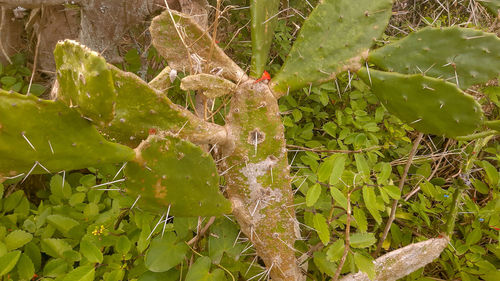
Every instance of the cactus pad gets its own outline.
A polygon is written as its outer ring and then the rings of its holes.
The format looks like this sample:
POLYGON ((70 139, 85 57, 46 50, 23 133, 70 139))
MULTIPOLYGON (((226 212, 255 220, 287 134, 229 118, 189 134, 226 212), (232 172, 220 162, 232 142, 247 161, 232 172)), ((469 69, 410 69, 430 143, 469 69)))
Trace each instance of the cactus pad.
POLYGON ((252 56, 251 67, 251 76, 258 79, 264 71, 268 59, 275 28, 278 18, 280 0, 252 0, 250 5, 251 17, 252 56))
POLYGON ((161 55, 167 60, 170 67, 179 71, 187 72, 191 74, 204 73, 220 72, 224 78, 234 81, 238 81, 246 76, 243 70, 238 66, 217 46, 212 46, 213 41, 208 34, 187 15, 172 10, 168 10, 153 19, 150 30, 153 39, 152 43, 161 55))
POLYGON ((500 0, 480 0, 476 1, 478 2, 485 7, 492 13, 496 16, 498 16, 500 9, 500 0))
POLYGON ((231 212, 231 203, 219 192, 219 178, 214 161, 209 154, 204 153, 198 146, 170 135, 151 135, 136 150, 136 162, 130 162, 125 169, 127 192, 134 196, 141 195, 139 206, 153 212, 164 212, 171 206, 170 213, 177 216, 213 216, 231 212))
POLYGON ((313 84, 322 83, 336 78, 339 73, 349 70, 354 72, 358 70, 368 54, 368 50, 376 39, 383 33, 391 15, 392 0, 361 0, 354 3, 349 0, 324 0, 316 7, 305 22, 282 68, 273 78, 271 87, 276 93, 285 94, 289 91, 298 89, 313 84))
POLYGON ((480 105, 469 95, 463 92, 453 84, 446 82, 442 80, 423 76, 419 74, 409 75, 372 70, 362 69, 358 74, 368 85, 372 84, 372 91, 386 107, 389 111, 416 129, 422 132, 450 137, 462 136, 472 133, 482 122, 483 115, 480 105))
POLYGON ((113 116, 114 104, 116 96, 111 74, 105 59, 95 52, 80 44, 71 40, 66 40, 57 44, 54 53, 57 71, 57 79, 59 83, 58 98, 71 107, 76 106, 81 114, 97 123, 103 125, 112 120, 113 116))
POLYGON ((216 76, 207 74, 198 74, 196 75, 191 75, 187 76, 181 80, 181 89, 186 90, 201 90, 206 97, 210 98, 214 98, 222 96, 228 94, 236 90, 236 85, 230 81, 225 79, 221 77, 216 76))
POLYGON ((52 172, 58 172, 62 170, 80 169, 99 164, 123 162, 134 158, 134 150, 118 144, 107 142, 88 121, 80 117, 79 113, 69 108, 60 101, 49 101, 0 90, 0 182, 7 177, 12 177, 24 173, 26 174, 34 167, 31 173, 48 173, 44 168, 52 172))
POLYGON ((424 73, 428 76, 444 79, 448 82, 457 84, 462 89, 466 89, 475 84, 483 83, 496 77, 500 72, 500 40, 496 35, 476 30, 454 27, 446 28, 425 28, 398 41, 373 51, 369 56, 369 61, 385 70, 409 74, 424 73))

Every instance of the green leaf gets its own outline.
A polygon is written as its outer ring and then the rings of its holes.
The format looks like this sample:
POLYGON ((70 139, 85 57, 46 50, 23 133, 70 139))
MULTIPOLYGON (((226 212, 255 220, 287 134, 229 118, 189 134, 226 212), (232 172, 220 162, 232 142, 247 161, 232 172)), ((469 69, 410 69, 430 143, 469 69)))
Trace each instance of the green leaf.
POLYGON ((334 137, 336 137, 336 133, 337 125, 335 123, 331 122, 328 122, 324 124, 322 128, 323 128, 323 130, 331 136, 334 137))
POLYGON ((313 218, 313 225, 319 236, 324 245, 328 244, 330 240, 330 234, 329 227, 324 216, 320 213, 316 213, 313 218))
POLYGON ((386 184, 390 176, 392 171, 392 166, 390 165, 391 164, 386 162, 382 162, 380 163, 381 167, 381 171, 380 172, 377 176, 377 184, 382 185, 382 184, 386 184))
POLYGON ((235 257, 239 256, 239 255, 243 249, 244 245, 240 244, 234 244, 238 236, 239 229, 236 224, 225 218, 221 218, 216 220, 214 224, 210 228, 211 234, 208 239, 209 255, 214 263, 219 263, 223 257, 224 252, 230 256, 230 257, 234 256, 235 257))
POLYGON ((0 277, 3 276, 8 273, 14 268, 18 261, 21 255, 21 251, 12 251, 0 257, 0 277))
POLYGON ((43 252, 53 257, 58 258, 64 258, 64 252, 72 250, 72 248, 66 241, 62 239, 50 238, 46 238, 41 240, 41 244, 42 252, 43 252))
MULTIPOLYGON (((16 191, 7 196, 3 201, 3 211, 5 212, 9 212, 15 209, 19 204, 24 196, 24 194, 23 190, 20 190, 16 191)), ((1 177, 0 179, 1 181, 1 177)))
POLYGON ((79 225, 79 222, 71 218, 60 215, 49 215, 47 218, 47 222, 59 231, 67 238, 69 234, 70 236, 70 230, 79 225))
POLYGON ((484 170, 485 170, 489 185, 492 187, 496 186, 498 184, 499 178, 499 172, 497 168, 490 163, 486 161, 481 161, 481 165, 484 170))
POLYGON ((70 199, 71 197, 72 192, 71 187, 67 181, 65 180, 63 186, 63 178, 62 176, 57 174, 57 175, 52 176, 51 180, 50 181, 50 188, 52 195, 53 195, 62 199, 70 199))
POLYGON ((319 181, 324 182, 330 177, 334 165, 335 159, 335 155, 334 155, 325 159, 320 165, 317 172, 319 181))
POLYGON ((373 233, 355 233, 350 235, 350 246, 354 248, 366 248, 376 243, 376 239, 373 233))
POLYGON ((189 269, 185 281, 225 281, 225 277, 224 272, 220 269, 214 270, 211 274, 210 270, 211 264, 211 259, 207 257, 199 257, 196 261, 189 269))
POLYGON ((364 255, 358 252, 354 252, 354 261, 359 270, 367 274, 370 279, 372 280, 375 278, 376 274, 375 270, 375 266, 372 258, 364 255))
POLYGON ((340 260, 343 255, 345 249, 345 245, 344 240, 340 239, 339 239, 329 246, 327 252, 326 251, 327 259, 331 262, 335 262, 339 260, 340 260))
POLYGON ((95 269, 93 265, 83 265, 85 266, 80 266, 73 270, 65 276, 62 280, 63 281, 94 281, 95 269))
POLYGON ((145 265, 148 270, 155 272, 164 272, 168 270, 181 263, 185 256, 188 250, 187 244, 182 243, 176 243, 177 238, 175 234, 170 232, 166 234, 163 238, 159 237, 153 240, 145 258, 145 265))
POLYGON ((102 263, 103 259, 103 255, 99 248, 95 245, 88 239, 82 239, 80 243, 80 253, 91 263, 102 263))
POLYGON ((336 187, 330 186, 330 193, 336 204, 337 204, 346 210, 347 210, 348 204, 347 199, 343 193, 338 189, 336 187))
POLYGON ((7 250, 11 251, 12 250, 17 249, 23 246, 31 241, 33 237, 33 235, 27 232, 20 230, 14 230, 5 237, 5 241, 4 241, 7 247, 7 250))
POLYGON ((308 189, 306 196, 306 206, 309 207, 313 206, 317 201, 318 200, 321 193, 321 186, 318 184, 314 184, 313 186, 308 189))
POLYGON ((30 88, 30 94, 31 94, 38 97, 39 96, 43 94, 46 90, 46 87, 42 85, 34 83, 33 83, 30 88))
POLYGON ((9 87, 15 84, 17 80, 15 77, 9 76, 5 76, 1 78, 0 79, 0 83, 1 83, 5 86, 9 87))
POLYGON ((366 232, 368 227, 368 224, 366 215, 362 208, 354 207, 353 210, 353 216, 355 220, 358 230, 362 232, 366 232))
POLYGON ((313 259, 314 263, 321 273, 327 274, 332 278, 335 274, 336 267, 337 265, 335 263, 331 262, 327 259, 327 255, 322 251, 315 251, 313 255, 313 259))
POLYGON ((396 200, 399 200, 401 196, 401 192, 399 188, 399 187, 392 185, 386 185, 388 186, 383 186, 382 189, 392 198, 396 200))
POLYGON ((382 219, 378 209, 377 208, 376 195, 373 187, 365 186, 364 186, 362 190, 363 195, 363 199, 367 208, 370 213, 379 224, 382 223, 382 219))
POLYGON ((471 245, 478 243, 481 240, 482 236, 482 230, 479 228, 474 228, 467 236, 466 240, 466 244, 470 246, 471 245))
POLYGON ((364 154, 355 154, 354 156, 358 172, 360 172, 365 179, 368 179, 370 176, 370 168, 366 159, 363 155, 364 154))
POLYGON ((27 255, 23 253, 21 255, 17 264, 17 271, 20 279, 28 280, 32 279, 35 272, 34 264, 31 260, 27 255))
POLYGON ((132 244, 126 235, 121 235, 118 239, 116 243, 115 250, 123 255, 129 252, 132 245, 132 244))
POLYGON ((337 184, 340 180, 344 170, 346 157, 342 155, 340 155, 335 158, 329 179, 329 185, 333 185, 337 184))

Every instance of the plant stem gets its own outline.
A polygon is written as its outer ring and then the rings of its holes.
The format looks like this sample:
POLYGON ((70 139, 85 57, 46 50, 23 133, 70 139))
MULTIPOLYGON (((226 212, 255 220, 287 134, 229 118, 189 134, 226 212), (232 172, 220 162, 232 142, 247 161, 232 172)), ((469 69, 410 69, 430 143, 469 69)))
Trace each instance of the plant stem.
MULTIPOLYGON (((413 159, 416 153, 423 136, 423 133, 419 133, 419 134, 415 140, 407 162, 405 166, 403 174, 399 183, 399 187, 400 191, 402 191, 410 167, 413 159)), ((391 212, 388 220, 384 229, 384 231, 380 239, 376 250, 373 254, 374 257, 378 256, 378 255, 387 236, 393 221, 394 221, 398 202, 398 200, 393 200, 393 204, 391 208, 391 212)))

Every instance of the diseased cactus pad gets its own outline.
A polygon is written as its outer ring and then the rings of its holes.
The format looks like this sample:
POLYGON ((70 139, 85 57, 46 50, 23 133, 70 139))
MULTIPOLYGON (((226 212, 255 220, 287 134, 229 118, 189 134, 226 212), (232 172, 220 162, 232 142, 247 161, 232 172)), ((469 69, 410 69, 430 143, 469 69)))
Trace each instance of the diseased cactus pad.
POLYGON ((80 169, 100 164, 124 162, 133 159, 134 151, 128 147, 106 141, 88 121, 80 117, 79 113, 69 108, 61 102, 44 100, 31 96, 26 96, 15 93, 9 93, 0 89, 0 183, 3 178, 17 176, 23 173, 27 174, 32 169, 31 173, 48 173, 44 168, 52 172, 58 172, 62 170, 80 169))
POLYGON ((409 74, 423 73, 427 76, 443 79, 451 83, 457 84, 462 89, 466 89, 475 84, 484 83, 500 74, 500 39, 494 34, 466 28, 451 27, 447 28, 426 28, 411 34, 405 38, 376 50, 369 55, 369 61, 385 70, 409 74))
POLYGON ((57 71, 57 79, 59 83, 58 99, 62 100, 69 106, 77 106, 79 112, 84 116, 99 124, 105 124, 113 119, 114 107, 116 96, 112 76, 105 59, 95 52, 82 45, 77 42, 70 40, 57 43, 54 53, 57 71))
POLYGON ((165 212, 170 205, 170 213, 177 216, 209 216, 220 215, 231 212, 231 203, 219 192, 219 178, 214 161, 209 154, 204 153, 198 146, 173 136, 164 136, 150 135, 136 150, 136 161, 128 164, 125 170, 127 191, 132 196, 141 196, 138 202, 140 207, 153 212, 165 212))
POLYGON ((362 69, 358 74, 368 85, 372 84, 372 91, 386 107, 389 111, 416 129, 422 132, 450 137, 462 136, 472 133, 482 122, 483 115, 480 105, 469 95, 464 93, 453 84, 437 79, 420 75, 407 75, 378 71, 370 69, 368 74, 367 69, 362 69))

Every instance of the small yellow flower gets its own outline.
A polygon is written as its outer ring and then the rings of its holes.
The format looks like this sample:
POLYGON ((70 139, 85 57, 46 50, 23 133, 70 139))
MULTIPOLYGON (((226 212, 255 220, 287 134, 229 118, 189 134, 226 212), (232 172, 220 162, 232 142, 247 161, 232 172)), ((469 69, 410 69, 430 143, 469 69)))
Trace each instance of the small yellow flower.
POLYGON ((99 227, 96 226, 94 231, 91 233, 95 236, 99 236, 103 234, 106 229, 105 229, 104 225, 102 225, 99 227))

